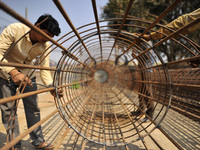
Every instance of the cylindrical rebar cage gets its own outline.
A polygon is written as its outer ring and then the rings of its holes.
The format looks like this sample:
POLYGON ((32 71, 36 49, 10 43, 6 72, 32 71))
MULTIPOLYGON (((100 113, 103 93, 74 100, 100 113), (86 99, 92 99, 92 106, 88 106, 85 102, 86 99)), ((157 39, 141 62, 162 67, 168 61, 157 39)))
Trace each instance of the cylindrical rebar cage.
MULTIPOLYGON (((171 138, 167 134, 160 126, 170 108, 193 118, 199 119, 199 103, 198 99, 199 93, 199 83, 198 68, 192 68, 187 65, 187 68, 181 67, 179 69, 171 66, 189 62, 199 59, 199 50, 200 46, 178 32, 173 30, 163 27, 172 31, 171 35, 163 35, 163 39, 157 40, 158 42, 154 44, 143 39, 136 34, 125 31, 122 27, 127 27, 132 31, 147 30, 154 33, 153 26, 158 28, 163 26, 150 21, 124 16, 124 18, 116 18, 98 21, 97 13, 93 4, 94 12, 96 21, 82 26, 76 29, 63 9, 58 0, 53 0, 72 30, 56 41, 50 38, 27 21, 0 2, 0 8, 16 18, 20 21, 28 26, 33 30, 48 38, 52 45, 50 46, 51 50, 49 53, 44 53, 36 59, 34 65, 17 64, 10 62, 0 62, 0 66, 12 66, 20 68, 28 68, 31 70, 26 74, 29 78, 36 70, 50 70, 53 75, 53 86, 43 88, 36 91, 27 93, 19 92, 14 96, 1 99, 0 104, 17 100, 32 95, 38 94, 52 90, 56 90, 55 104, 57 109, 52 116, 58 112, 68 126, 85 139, 105 146, 120 146, 135 142, 139 140, 143 141, 144 137, 151 134, 155 129, 159 129, 175 144, 177 143, 171 138), (181 47, 190 57, 171 62, 165 62, 158 52, 159 46, 167 40, 181 47), (59 52, 62 54, 55 68, 46 68, 40 66, 44 59, 55 51, 59 52), (64 97, 59 97, 58 90, 63 89, 64 97), (130 24, 125 24, 125 20, 129 20, 130 24), (178 37, 176 40, 174 36, 178 37)), ((36 127, 42 124, 43 120, 35 126, 36 127)), ((34 127, 32 127, 26 134, 30 133, 34 127)), ((17 138, 15 143, 21 139, 17 138)), ((12 50, 12 47, 5 56, 12 50)), ((8 144, 9 149, 12 143, 8 144)))
MULTIPOLYGON (((54 86, 64 89, 66 95, 62 98, 57 97, 55 101, 61 115, 66 122, 79 134, 85 138, 94 142, 109 146, 124 145, 141 139, 150 133, 159 126, 167 111, 170 104, 171 92, 171 85, 167 67, 163 64, 163 60, 157 54, 150 43, 144 41, 131 47, 127 53, 120 57, 118 56, 129 47, 136 37, 136 35, 123 31, 120 32, 118 42, 110 35, 116 35, 118 30, 112 30, 100 24, 100 33, 97 32, 95 28, 89 27, 96 23, 92 23, 79 28, 77 31, 81 29, 80 36, 82 37, 82 41, 77 40, 70 46, 69 51, 73 53, 78 59, 77 61, 70 57, 67 53, 63 52, 63 55, 57 66, 57 70, 54 75, 54 86), (141 117, 145 117, 142 115, 146 115, 151 122, 147 124, 146 122, 141 121, 141 117), (151 128, 151 130, 147 133, 143 131, 147 128, 151 128), (85 50, 82 44, 83 42, 87 48, 87 50, 85 50), (99 40, 99 36, 101 36, 101 43, 99 40), (144 52, 147 48, 150 51, 144 52), (151 124, 156 125, 152 128, 151 124), (140 115, 136 114, 141 111, 140 115)), ((74 35, 69 33, 64 39, 72 39, 74 35)), ((67 40, 62 39, 64 44, 67 40)), ((137 22, 140 20, 132 20, 137 22)))

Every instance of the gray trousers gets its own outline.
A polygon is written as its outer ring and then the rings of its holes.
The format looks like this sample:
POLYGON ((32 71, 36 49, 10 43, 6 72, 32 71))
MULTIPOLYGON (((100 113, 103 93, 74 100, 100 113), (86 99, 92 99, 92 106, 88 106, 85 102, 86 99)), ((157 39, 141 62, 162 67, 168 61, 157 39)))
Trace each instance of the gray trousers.
MULTIPOLYGON (((37 95, 33 95, 33 96, 26 97, 22 99, 25 111, 25 114, 27 123, 27 127, 29 128, 35 124, 40 121, 40 110, 37 103, 37 95)), ((0 77, 0 99, 3 98, 13 96, 16 94, 16 89, 17 91, 18 86, 14 84, 14 83, 11 79, 10 82, 0 77)), ((11 114, 12 104, 16 102, 14 101, 15 102, 10 102, 2 104, 0 104, 0 106, 2 114, 2 122, 4 125, 7 130, 7 128, 8 124, 10 115, 11 114)), ((41 126, 37 128, 32 132, 31 131, 30 136, 32 140, 32 144, 35 145, 37 145, 44 141, 43 135, 42 133, 41 126)), ((20 135, 19 128, 18 119, 16 114, 14 126, 14 130, 13 137, 14 138, 20 135)), ((24 91, 24 93, 34 91, 38 90, 37 89, 37 85, 33 85, 33 87, 32 87, 29 85, 27 85, 24 91)), ((6 132, 8 133, 10 138, 11 138, 11 128, 6 132)), ((21 142, 20 142, 16 144, 15 147, 21 147, 21 142)), ((36 78, 35 77, 31 79, 34 83, 36 78)), ((12 116, 14 116, 14 113, 12 113, 12 116)), ((15 110, 15 106, 14 104, 14 108, 15 110)), ((12 125, 13 124, 9 125, 12 126, 12 125)), ((11 121, 12 123, 12 118, 11 121)))
MULTIPOLYGON (((146 97, 144 97, 140 95, 139 96, 139 106, 144 112, 145 108, 147 108, 146 113, 148 116, 149 114, 149 117, 153 118, 154 110, 155 110, 155 106, 154 102, 150 100, 146 97)), ((144 83, 142 83, 141 90, 140 88, 139 92, 146 95, 147 96, 152 96, 152 85, 147 85, 144 83)), ((145 81, 145 72, 142 72, 141 75, 143 81, 145 81)))

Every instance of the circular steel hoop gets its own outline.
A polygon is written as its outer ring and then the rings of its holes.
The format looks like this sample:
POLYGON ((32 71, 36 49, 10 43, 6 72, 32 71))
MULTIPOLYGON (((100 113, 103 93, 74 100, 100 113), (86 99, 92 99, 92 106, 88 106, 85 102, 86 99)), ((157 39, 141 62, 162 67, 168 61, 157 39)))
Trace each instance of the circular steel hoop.
MULTIPOLYGON (((58 94, 55 100, 56 104, 62 117, 71 128, 85 139, 100 144, 110 146, 114 146, 125 145, 140 140, 158 128, 166 115, 170 105, 171 99, 171 83, 167 67, 162 59, 150 44, 143 40, 140 45, 134 45, 123 57, 117 58, 116 54, 127 48, 136 36, 125 31, 121 31, 119 39, 115 47, 115 51, 111 52, 110 58, 108 57, 114 42, 112 34, 117 34, 117 31, 108 28, 102 27, 100 34, 102 41, 101 45, 97 38, 98 34, 95 33, 93 28, 88 30, 88 28, 91 24, 80 27, 83 31, 80 33, 84 35, 82 41, 75 41, 70 47, 69 51, 73 53, 79 60, 75 61, 64 53, 57 66, 57 71, 54 76, 54 86, 64 88, 65 94, 63 98, 59 98, 58 94), (82 46, 82 42, 84 42, 90 54, 89 56, 82 46), (150 122, 143 121, 145 115, 150 122), (154 114, 148 114, 151 108, 154 114), (151 51, 143 52, 151 47, 151 51), (138 111, 142 112, 139 115, 135 115, 138 111), (117 66, 115 62, 116 57, 118 60, 117 66), (124 65, 127 60, 130 62, 124 65), (65 72, 65 70, 70 70, 70 72, 65 72), (84 65, 83 65, 79 62, 84 62, 84 65), (87 28, 87 30, 83 30, 83 28, 87 28), (101 54, 101 46, 103 50, 101 54), (93 59, 89 59, 91 55, 93 59), (146 134, 145 130, 149 130, 146 134), (157 84, 159 82, 162 84, 157 84)), ((62 39, 64 44, 67 40, 62 39)), ((73 35, 67 38, 70 39, 73 35)))

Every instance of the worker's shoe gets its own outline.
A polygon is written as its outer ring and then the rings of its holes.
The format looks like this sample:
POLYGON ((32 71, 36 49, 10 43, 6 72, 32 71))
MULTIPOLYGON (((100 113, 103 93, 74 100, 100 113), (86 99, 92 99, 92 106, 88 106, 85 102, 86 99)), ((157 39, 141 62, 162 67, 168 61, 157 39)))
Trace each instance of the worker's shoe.
POLYGON ((138 119, 142 117, 144 115, 139 111, 135 111, 131 112, 131 114, 134 118, 135 116, 135 119, 138 119))
POLYGON ((146 117, 141 118, 140 121, 143 122, 148 123, 152 121, 149 119, 145 116, 146 117))

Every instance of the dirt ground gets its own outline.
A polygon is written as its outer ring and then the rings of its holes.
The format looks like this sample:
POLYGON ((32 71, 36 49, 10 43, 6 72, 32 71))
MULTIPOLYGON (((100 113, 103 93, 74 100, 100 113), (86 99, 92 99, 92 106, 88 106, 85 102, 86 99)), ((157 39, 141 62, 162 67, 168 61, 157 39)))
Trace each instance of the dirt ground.
MULTIPOLYGON (((43 132, 46 141, 55 145, 60 141, 60 133, 64 133, 67 129, 67 125, 66 124, 60 116, 61 115, 57 114, 52 118, 46 122, 42 125, 43 132)), ((69 150, 73 149, 77 150, 81 150, 81 149, 84 139, 71 129, 70 129, 67 135, 60 146, 59 147, 60 150, 69 150)), ((39 95, 39 99, 38 103, 41 110, 41 118, 43 118, 55 110, 56 110, 56 108, 53 97, 48 93, 44 93, 39 95)), ((153 136, 165 150, 176 150, 177 148, 167 139, 164 134, 157 129, 152 132, 151 136, 153 136)), ((185 139, 184 139, 184 135, 182 135, 182 141, 180 141, 186 143, 188 144, 186 145, 193 144, 191 143, 196 144, 197 149, 200 145, 198 142, 199 138, 199 133, 200 127, 199 129, 199 124, 195 124, 193 127, 194 130, 194 126, 196 129, 194 136, 191 133, 187 138, 187 134, 186 134, 185 135, 185 139), (189 137, 188 141, 193 141, 190 143, 189 144, 188 142, 183 140, 187 139, 189 137), (194 139, 196 135, 196 139, 194 141, 194 139)), ((24 110, 22 102, 20 102, 18 109, 18 115, 21 133, 25 131, 27 129, 25 116, 24 114, 24 110)), ((22 149, 25 150, 33 150, 36 149, 32 146, 30 138, 28 134, 22 141, 22 149)), ((0 123, 0 147, 3 147, 6 143, 6 134, 5 129, 1 122, 0 123)), ((145 149, 144 144, 140 141, 138 141, 131 144, 128 144, 129 149, 132 150, 143 150, 145 149)), ((103 150, 103 146, 96 144, 92 142, 87 142, 85 149, 86 150, 103 150)), ((148 146, 151 150, 155 150, 159 149, 155 144, 149 137, 145 137, 145 141, 148 146)), ((106 150, 123 150, 127 149, 123 146, 119 146, 121 147, 106 147, 106 150)), ((167 123, 171 123, 171 121, 167 121, 167 123)), ((171 119, 168 116, 167 119, 171 119)), ((182 132, 178 133, 178 134, 182 134, 182 132)), ((180 138, 175 139, 180 140, 180 138)), ((184 130, 186 130, 185 126, 184 130)), ((183 133, 187 133, 185 131, 183 133)), ((173 127, 174 128, 177 126, 173 127)))

